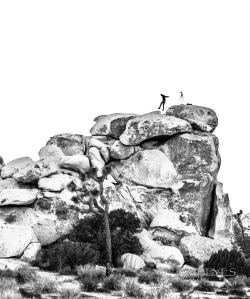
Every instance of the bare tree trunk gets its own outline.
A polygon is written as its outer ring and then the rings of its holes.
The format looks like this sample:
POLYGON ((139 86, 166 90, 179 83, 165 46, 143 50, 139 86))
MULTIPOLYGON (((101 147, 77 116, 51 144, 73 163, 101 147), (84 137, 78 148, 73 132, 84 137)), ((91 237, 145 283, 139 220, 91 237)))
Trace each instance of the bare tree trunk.
POLYGON ((112 253, 111 236, 109 223, 108 214, 107 212, 104 212, 104 222, 105 232, 106 246, 108 261, 109 264, 112 265, 112 253))

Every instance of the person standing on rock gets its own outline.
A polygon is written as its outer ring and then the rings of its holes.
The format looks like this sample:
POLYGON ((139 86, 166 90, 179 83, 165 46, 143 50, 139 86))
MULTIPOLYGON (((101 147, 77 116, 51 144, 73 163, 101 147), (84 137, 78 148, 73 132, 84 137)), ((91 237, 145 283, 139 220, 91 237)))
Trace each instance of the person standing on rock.
POLYGON ((162 101, 158 109, 160 109, 162 105, 163 109, 161 110, 164 111, 165 101, 166 103, 166 98, 170 97, 168 96, 166 96, 162 94, 161 93, 162 101))

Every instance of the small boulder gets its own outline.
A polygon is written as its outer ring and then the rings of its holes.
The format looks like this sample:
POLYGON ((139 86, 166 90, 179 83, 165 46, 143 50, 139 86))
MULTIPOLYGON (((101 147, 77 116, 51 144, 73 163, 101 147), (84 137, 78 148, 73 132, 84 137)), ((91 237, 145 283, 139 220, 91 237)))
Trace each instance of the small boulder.
POLYGON ((193 129, 203 131, 209 132, 213 132, 217 126, 218 124, 218 119, 216 114, 212 109, 204 107, 193 105, 173 105, 175 106, 171 106, 166 112, 166 115, 172 116, 183 119, 187 121, 192 125, 193 129))
POLYGON ((58 172, 58 166, 52 161, 45 159, 44 160, 40 160, 32 163, 19 170, 14 174, 13 178, 17 180, 18 182, 27 183, 35 182, 39 180, 40 178, 45 177, 58 172))
POLYGON ((66 156, 70 156, 78 154, 82 154, 82 156, 85 152, 85 139, 83 135, 75 134, 65 133, 63 134, 59 134, 54 136, 50 138, 46 145, 51 145, 53 144, 60 148, 62 151, 66 156))
POLYGON ((150 112, 152 113, 145 114, 141 116, 136 117, 128 121, 126 125, 126 129, 120 137, 120 141, 125 145, 137 145, 144 141, 148 139, 154 138, 158 138, 169 137, 175 134, 185 132, 191 132, 192 130, 191 125, 186 121, 172 116, 168 116, 164 115, 159 112, 150 112))
POLYGON ((145 267, 146 266, 143 260, 138 256, 134 254, 128 253, 121 255, 121 261, 123 264, 123 268, 127 268, 131 269, 136 270, 136 271, 141 269, 145 267))
POLYGON ((39 190, 37 189, 0 189, 0 206, 17 205, 19 206, 28 205, 32 204, 36 199, 39 193, 39 190))
POLYGON ((76 154, 78 155, 66 156, 64 156, 60 161, 59 166, 64 168, 73 170, 77 171, 81 173, 84 173, 90 169, 90 163, 88 157, 80 154, 76 154))
POLYGON ((0 181, 0 189, 19 189, 19 186, 16 180, 12 178, 6 178, 8 179, 4 179, 0 181))
POLYGON ((59 163, 61 159, 64 155, 62 151, 57 145, 53 144, 45 146, 41 149, 40 150, 38 154, 41 160, 43 159, 47 159, 53 161, 57 164, 59 163))
POLYGON ((136 233, 135 235, 139 240, 143 248, 143 253, 141 256, 145 263, 154 263, 157 267, 157 264, 162 263, 169 265, 171 267, 181 268, 182 267, 184 263, 184 259, 182 254, 178 248, 170 246, 166 246, 162 245, 155 241, 154 241, 152 236, 149 232, 144 229, 140 233, 136 233))
POLYGON ((2 168, 1 173, 1 177, 4 178, 9 178, 13 176, 17 171, 34 162, 33 161, 31 158, 27 157, 21 157, 23 158, 18 158, 13 160, 8 163, 7 164, 7 165, 2 168))
POLYGON ((197 235, 192 235, 194 236, 188 236, 184 237, 181 239, 179 248, 183 255, 187 264, 191 265, 189 266, 197 267, 210 258, 212 254, 218 252, 221 248, 221 250, 226 249, 231 250, 232 248, 230 241, 223 240, 223 241, 213 239, 197 235))
POLYGON ((37 239, 32 228, 28 226, 21 226, 5 224, 1 224, 3 225, 0 225, 0 258, 15 257, 19 257, 24 252, 28 245, 32 242, 37 241, 37 239))
POLYGON ((55 174, 48 177, 39 179, 38 184, 39 188, 44 190, 55 191, 60 191, 66 187, 73 179, 74 178, 66 174, 55 174))

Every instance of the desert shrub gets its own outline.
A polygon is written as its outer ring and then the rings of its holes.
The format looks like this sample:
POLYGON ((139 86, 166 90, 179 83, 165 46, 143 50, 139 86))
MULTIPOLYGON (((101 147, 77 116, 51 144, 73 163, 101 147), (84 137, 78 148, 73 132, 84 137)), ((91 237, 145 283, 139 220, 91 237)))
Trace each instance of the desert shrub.
POLYGON ((244 290, 240 289, 232 289, 230 291, 229 289, 229 293, 232 295, 241 296, 246 296, 246 292, 244 290))
POLYGON ((57 203, 56 201, 55 209, 55 213, 58 217, 59 219, 66 220, 67 218, 69 208, 66 203, 62 201, 58 201, 57 203))
POLYGON ((38 293, 43 294, 53 293, 57 291, 58 285, 58 284, 55 278, 48 276, 43 276, 37 275, 35 281, 32 281, 32 283, 29 283, 28 286, 31 289, 33 289, 34 293, 38 293))
MULTIPOLYGON (((127 252, 139 255, 142 253, 142 247, 137 237, 132 235, 140 230, 140 221, 138 217, 131 212, 127 212, 122 209, 117 209, 119 210, 114 210, 109 213, 109 221, 111 234, 112 244, 112 249, 113 261, 116 266, 119 260, 120 256, 127 252)), ((98 215, 94 215, 86 217, 79 222, 79 224, 74 227, 74 230, 69 237, 71 241, 87 242, 95 245, 98 250, 100 254, 98 264, 106 264, 107 260, 104 225, 103 217, 98 215)))
POLYGON ((228 296, 229 294, 229 292, 225 290, 220 290, 216 291, 216 294, 224 296, 228 296))
POLYGON ((235 272, 236 275, 246 275, 248 278, 250 275, 250 265, 247 261, 243 254, 239 251, 235 249, 229 251, 226 249, 218 251, 211 256, 209 260, 204 263, 204 268, 210 268, 214 269, 219 272, 223 269, 227 269, 227 273, 226 274, 224 270, 224 274, 227 278, 228 277, 232 276, 235 272))
POLYGON ((47 246, 47 248, 43 249, 40 256, 38 263, 38 267, 45 268, 51 270, 59 271, 61 273, 66 272, 64 271, 66 268, 68 273, 70 270, 74 270, 78 265, 84 265, 88 263, 96 263, 99 259, 99 253, 93 244, 88 243, 72 242, 62 242, 47 246))
POLYGON ((136 271, 132 269, 126 268, 117 268, 116 270, 115 268, 115 273, 119 275, 123 275, 127 277, 137 277, 138 275, 136 271))
POLYGON ((214 290, 215 290, 213 285, 208 281, 204 280, 201 280, 195 288, 196 290, 206 292, 214 292, 214 290))
POLYGON ((231 284, 230 288, 231 287, 233 289, 239 289, 245 287, 246 283, 245 285, 245 281, 246 277, 242 276, 236 276, 234 277, 229 280, 231 284))
POLYGON ((110 276, 105 278, 103 282, 103 288, 105 291, 120 290, 121 290, 122 286, 121 282, 122 280, 122 279, 121 275, 114 274, 116 275, 110 275, 110 276))
POLYGON ((60 288, 59 292, 60 294, 60 298, 63 299, 76 299, 78 297, 79 299, 79 291, 75 289, 67 287, 63 287, 61 288, 60 288))
POLYGON ((152 271, 153 272, 146 271, 144 271, 140 273, 138 279, 139 283, 154 284, 159 284, 160 280, 161 282, 162 277, 163 276, 159 273, 152 271))
POLYGON ((126 296, 134 298, 144 298, 144 296, 143 292, 141 288, 137 282, 133 280, 128 280, 124 282, 123 286, 123 290, 126 295, 126 296))
POLYGON ((88 276, 81 278, 82 288, 83 291, 92 292, 96 291, 98 287, 99 282, 100 284, 100 279, 99 279, 95 277, 86 277, 88 276))
POLYGON ((249 287, 250 287, 250 277, 245 277, 244 281, 246 286, 249 287))
POLYGON ((103 268, 98 268, 90 264, 86 264, 88 265, 82 266, 82 265, 77 267, 77 274, 80 279, 87 277, 94 278, 96 278, 100 280, 104 278, 106 275, 106 270, 102 269, 103 268))
POLYGON ((188 291, 192 289, 193 287, 191 282, 187 280, 184 280, 180 278, 175 278, 170 281, 172 287, 178 292, 188 291))
POLYGON ((16 276, 15 272, 9 269, 5 269, 7 270, 0 270, 0 279, 5 278, 15 278, 16 276))
POLYGON ((86 266, 81 266, 77 267, 77 271, 78 277, 79 277, 82 284, 82 290, 91 292, 92 291, 96 291, 99 283, 103 280, 105 276, 105 272, 101 269, 97 268, 92 265, 84 265, 86 266))
POLYGON ((171 292, 168 285, 164 282, 165 283, 162 283, 155 288, 150 290, 150 291, 146 293, 144 298, 147 299, 156 299, 154 298, 161 299, 173 299, 177 297, 172 296, 171 292))
POLYGON ((8 277, 0 276, 0 298, 3 299, 20 299, 24 298, 17 292, 17 284, 14 278, 12 277, 8 277))
POLYGON ((23 284, 29 282, 35 281, 37 277, 35 270, 31 268, 28 266, 23 266, 18 268, 14 271, 15 275, 15 280, 16 278, 17 283, 23 284))

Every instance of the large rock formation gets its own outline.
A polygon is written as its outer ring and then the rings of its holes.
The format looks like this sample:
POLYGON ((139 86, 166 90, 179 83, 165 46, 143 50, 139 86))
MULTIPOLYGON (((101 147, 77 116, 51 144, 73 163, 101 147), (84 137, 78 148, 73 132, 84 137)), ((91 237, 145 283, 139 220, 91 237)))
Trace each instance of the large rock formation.
MULTIPOLYGON (((95 124, 90 131, 92 136, 84 136, 77 134, 60 134, 52 137, 39 152, 40 161, 34 161, 27 157, 16 159, 6 164, 0 159, 1 176, 0 181, 0 226, 27 227, 33 231, 37 239, 34 241, 25 237, 19 251, 12 253, 17 256, 23 255, 23 260, 32 260, 42 246, 52 243, 70 233, 73 227, 79 220, 79 210, 83 207, 77 196, 86 188, 98 189, 95 181, 87 179, 86 173, 95 167, 97 177, 101 179, 106 167, 110 168, 109 180, 105 181, 104 193, 110 204, 110 210, 121 208, 136 213, 143 223, 149 225, 148 229, 137 236, 145 248, 141 257, 146 262, 153 262, 160 268, 176 266, 181 267, 184 261, 181 251, 187 261, 195 260, 197 264, 203 261, 204 251, 201 246, 208 244, 213 248, 225 248, 233 237, 232 224, 232 215, 227 194, 223 194, 222 185, 216 180, 220 166, 219 142, 217 137, 212 134, 219 122, 213 109, 191 105, 178 105, 170 108, 165 115, 155 112, 140 115, 119 113, 99 116, 94 120, 95 124), (190 254, 197 241, 199 253, 190 254), (28 251, 20 253, 25 245, 28 251), (174 246, 165 246, 166 243, 174 246)), ((0 256, 10 256, 6 252, 6 247, 0 246, 0 256)))

